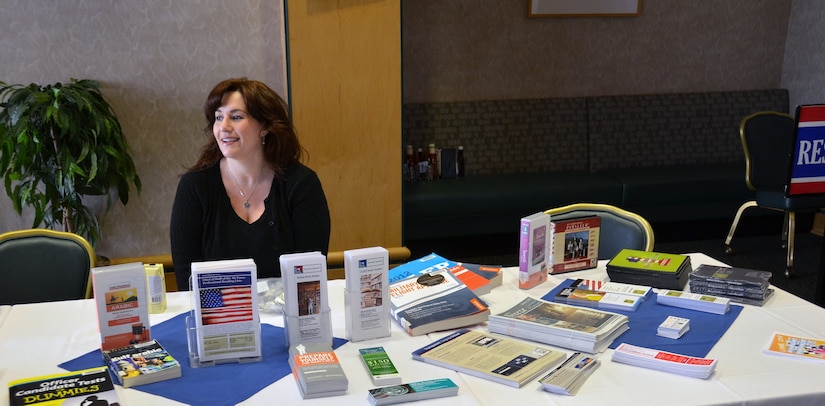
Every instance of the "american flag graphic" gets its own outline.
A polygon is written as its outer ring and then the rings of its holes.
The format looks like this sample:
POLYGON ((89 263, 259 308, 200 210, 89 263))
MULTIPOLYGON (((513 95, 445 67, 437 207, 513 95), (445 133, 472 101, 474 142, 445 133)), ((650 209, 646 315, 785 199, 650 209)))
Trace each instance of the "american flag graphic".
POLYGON ((226 288, 221 288, 201 289, 200 294, 203 324, 206 325, 245 321, 252 321, 253 317, 252 304, 252 292, 251 287, 230 287, 226 288))
POLYGON ((604 284, 604 282, 599 280, 585 279, 583 279, 579 286, 585 288, 589 290, 599 291, 602 287, 604 284))

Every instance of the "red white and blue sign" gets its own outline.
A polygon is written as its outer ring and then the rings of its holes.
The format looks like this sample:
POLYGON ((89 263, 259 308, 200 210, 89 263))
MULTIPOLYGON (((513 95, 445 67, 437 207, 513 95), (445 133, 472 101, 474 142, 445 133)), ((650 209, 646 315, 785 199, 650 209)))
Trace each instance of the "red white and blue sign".
POLYGON ((787 195, 825 194, 825 105, 802 105, 797 108, 797 123, 796 138, 791 169, 791 177, 787 195))

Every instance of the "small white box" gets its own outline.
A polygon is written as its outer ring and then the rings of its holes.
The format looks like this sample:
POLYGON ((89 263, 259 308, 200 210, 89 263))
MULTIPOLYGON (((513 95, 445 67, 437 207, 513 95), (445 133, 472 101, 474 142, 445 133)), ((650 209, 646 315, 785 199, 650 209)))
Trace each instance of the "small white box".
POLYGON ((139 262, 124 264, 92 268, 92 277, 101 338, 101 350, 108 350, 127 346, 131 344, 146 342, 151 340, 149 316, 149 309, 146 290, 146 281, 144 265, 139 262))
POLYGON ((382 247, 372 247, 344 251, 344 263, 346 279, 345 306, 345 314, 347 338, 354 342, 390 336, 390 305, 388 275, 388 251, 382 247))

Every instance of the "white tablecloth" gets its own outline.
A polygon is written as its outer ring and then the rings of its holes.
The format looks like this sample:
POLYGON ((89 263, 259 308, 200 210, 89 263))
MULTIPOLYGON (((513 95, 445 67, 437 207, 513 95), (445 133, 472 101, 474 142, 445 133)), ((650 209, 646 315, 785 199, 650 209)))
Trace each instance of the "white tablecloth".
MULTIPOLYGON (((761 351, 774 331, 813 337, 825 337, 825 310, 778 289, 764 307, 745 306, 739 317, 707 357, 719 359, 715 374, 707 381, 610 362, 612 349, 601 354, 602 365, 590 378, 576 396, 562 396, 541 391, 537 381, 517 389, 412 360, 410 352, 445 334, 437 333, 426 336, 410 337, 393 323, 391 338, 346 344, 336 350, 350 382, 348 396, 302 400, 291 375, 281 379, 242 403, 246 405, 296 404, 321 405, 368 404, 366 391, 373 386, 357 354, 357 349, 379 345, 384 346, 406 382, 442 377, 452 378, 460 387, 459 396, 416 403, 438 405, 532 405, 603 404, 607 405, 638 404, 800 404, 825 405, 825 365, 762 355, 761 351)), ((9 380, 63 371, 56 366, 100 346, 93 300, 77 300, 63 302, 17 305, 8 310, 0 307, 0 387, 7 387, 9 380)), ((526 295, 540 297, 568 277, 607 278, 602 264, 599 268, 554 276, 545 284, 527 291, 517 288, 516 268, 505 268, 504 284, 483 297, 494 313, 505 310, 526 295)), ((343 280, 330 281, 330 302, 333 312, 333 329, 336 336, 345 338, 343 280)), ((137 390, 117 387, 122 406, 149 404, 177 404, 137 390)), ((169 293, 169 308, 164 314, 151 315, 152 325, 189 310, 188 293, 169 293)), ((723 264, 702 254, 691 254, 693 264, 723 264)), ((262 322, 282 327, 281 316, 262 314, 262 322)), ((4 391, 0 405, 9 405, 8 393, 4 391)), ((474 328, 486 330, 486 326, 481 325, 474 328)))

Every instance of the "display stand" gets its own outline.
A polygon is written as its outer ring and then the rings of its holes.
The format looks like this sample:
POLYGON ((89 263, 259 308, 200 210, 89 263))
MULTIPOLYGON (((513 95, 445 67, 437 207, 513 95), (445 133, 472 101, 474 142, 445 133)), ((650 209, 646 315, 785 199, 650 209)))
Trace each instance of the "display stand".
POLYGON ((194 368, 213 366, 222 364, 258 362, 263 359, 261 326, 258 311, 256 267, 252 259, 192 262, 192 276, 190 277, 191 309, 185 319, 190 366, 194 368))
MULTIPOLYGON (((185 318, 189 364, 191 368, 209 367, 222 364, 239 363, 249 363, 263 361, 263 355, 256 356, 224 358, 216 360, 205 361, 201 361, 198 352, 198 337, 202 334, 202 330, 198 328, 196 324, 194 311, 190 311, 190 314, 185 318)), ((255 334, 259 339, 261 336, 261 328, 259 323, 255 326, 257 330, 255 334)))

